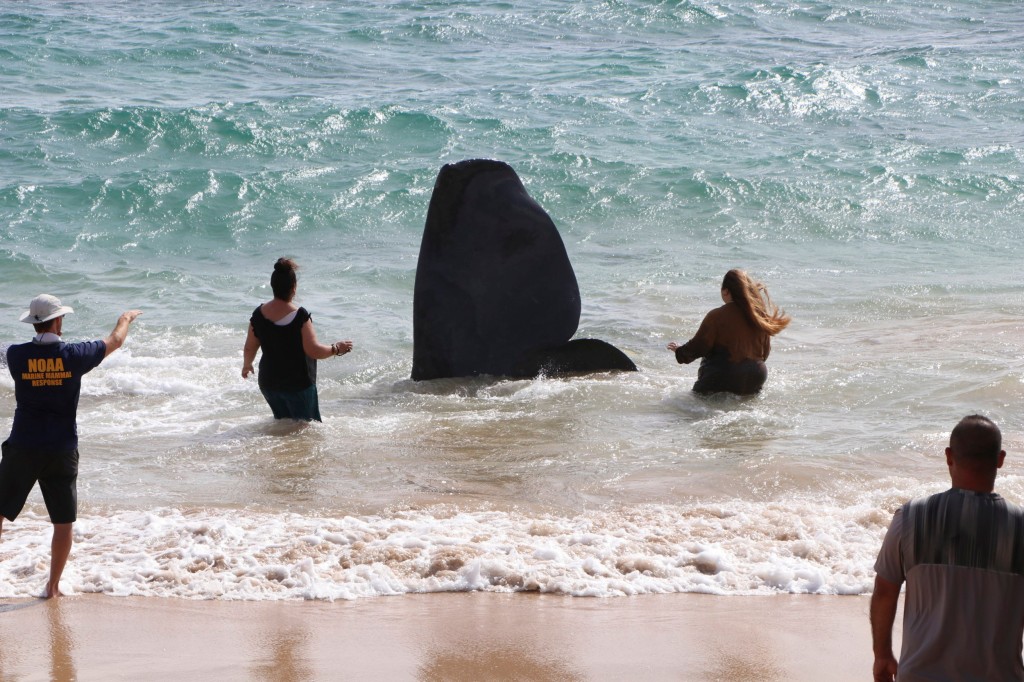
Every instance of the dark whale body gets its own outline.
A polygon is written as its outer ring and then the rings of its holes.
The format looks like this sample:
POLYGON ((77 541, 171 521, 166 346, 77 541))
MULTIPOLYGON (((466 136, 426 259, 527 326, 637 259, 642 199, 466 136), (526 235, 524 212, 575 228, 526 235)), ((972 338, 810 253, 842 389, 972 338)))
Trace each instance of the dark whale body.
POLYGON ((501 161, 469 160, 443 166, 437 177, 428 210, 415 279, 413 320, 414 340, 412 380, 484 375, 526 377, 618 370, 636 371, 636 365, 613 345, 590 339, 570 341, 578 326, 581 308, 578 284, 563 243, 553 221, 529 194, 512 168, 501 161))

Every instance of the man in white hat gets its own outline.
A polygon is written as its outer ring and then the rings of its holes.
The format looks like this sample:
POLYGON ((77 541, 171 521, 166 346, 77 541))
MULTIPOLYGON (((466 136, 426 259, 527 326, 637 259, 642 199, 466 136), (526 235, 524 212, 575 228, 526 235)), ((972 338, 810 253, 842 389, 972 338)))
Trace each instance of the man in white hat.
POLYGON ((7 365, 15 383, 16 407, 10 436, 2 445, 0 464, 0 535, 5 519, 14 520, 20 513, 33 486, 38 481, 50 519, 54 527, 51 548, 51 566, 44 599, 60 595, 59 582, 72 545, 72 526, 77 517, 77 495, 78 443, 76 419, 82 376, 100 364, 104 358, 123 345, 130 325, 142 312, 137 310, 124 311, 107 339, 77 343, 64 343, 61 339, 63 317, 74 311, 53 295, 42 294, 31 301, 28 311, 21 315, 20 321, 33 324, 36 334, 32 342, 10 346, 7 350, 7 365))

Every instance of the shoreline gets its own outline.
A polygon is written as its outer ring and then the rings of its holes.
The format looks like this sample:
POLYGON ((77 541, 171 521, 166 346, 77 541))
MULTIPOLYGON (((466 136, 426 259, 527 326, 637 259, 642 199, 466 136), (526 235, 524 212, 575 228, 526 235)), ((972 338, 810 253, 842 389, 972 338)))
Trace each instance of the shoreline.
MULTIPOLYGON (((529 593, 469 593, 412 594, 345 601, 202 601, 90 594, 47 600, 0 600, 0 680, 169 680, 192 679, 300 681, 342 679, 365 680, 733 680, 870 680, 872 659, 867 596, 781 595, 744 597, 680 594, 609 598, 587 598, 529 593)), ((897 650, 902 615, 897 614, 897 650)))

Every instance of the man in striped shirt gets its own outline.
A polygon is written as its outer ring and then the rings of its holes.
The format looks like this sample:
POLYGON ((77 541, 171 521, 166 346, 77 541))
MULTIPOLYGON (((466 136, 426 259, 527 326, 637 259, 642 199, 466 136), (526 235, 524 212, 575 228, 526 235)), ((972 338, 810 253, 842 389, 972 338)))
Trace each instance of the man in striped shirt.
POLYGON ((990 420, 977 414, 963 418, 953 430, 945 453, 953 488, 945 492, 909 502, 895 513, 875 565, 876 577, 870 610, 874 653, 874 679, 887 681, 938 680, 1024 680, 1021 639, 1024 634, 1024 510, 993 492, 996 472, 1004 463, 1000 429, 990 420), (892 650, 892 630, 902 583, 906 582, 902 649, 898 664, 892 650))

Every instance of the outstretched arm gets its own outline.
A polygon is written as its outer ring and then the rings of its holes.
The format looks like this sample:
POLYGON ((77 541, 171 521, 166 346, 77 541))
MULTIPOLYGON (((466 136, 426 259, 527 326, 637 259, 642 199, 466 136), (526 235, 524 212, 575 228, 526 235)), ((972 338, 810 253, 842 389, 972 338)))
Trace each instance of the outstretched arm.
POLYGON ((893 653, 892 634, 901 586, 876 575, 870 606, 870 619, 872 634, 874 656, 873 679, 877 682, 894 682, 897 671, 897 661, 893 653))
POLYGON ((678 362, 682 364, 688 364, 698 358, 704 357, 712 350, 717 338, 717 326, 714 321, 717 313, 713 310, 707 314, 701 323, 696 334, 684 344, 680 344, 673 342, 668 344, 667 349, 674 353, 678 362))
POLYGON ((307 356, 311 357, 318 360, 324 359, 332 356, 345 354, 351 351, 353 347, 353 343, 348 340, 336 342, 330 345, 322 344, 318 342, 311 320, 307 320, 302 327, 302 337, 303 349, 307 356))
POLYGON ((104 340, 106 349, 104 358, 117 350, 122 346, 126 339, 129 327, 134 320, 143 312, 139 310, 130 310, 121 314, 114 328, 104 340))
POLYGON ((241 373, 243 379, 247 377, 254 372, 253 365, 256 354, 260 347, 260 342, 251 323, 248 328, 248 332, 243 351, 243 367, 241 373))

